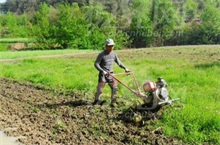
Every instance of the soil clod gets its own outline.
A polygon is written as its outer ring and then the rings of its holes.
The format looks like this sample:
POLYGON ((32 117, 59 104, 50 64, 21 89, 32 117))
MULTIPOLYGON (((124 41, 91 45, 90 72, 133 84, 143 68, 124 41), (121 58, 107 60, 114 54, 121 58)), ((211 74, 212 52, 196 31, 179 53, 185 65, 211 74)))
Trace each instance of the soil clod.
POLYGON ((71 95, 66 95, 65 93, 57 95, 58 94, 48 90, 40 89, 28 83, 21 83, 14 81, 4 79, 0 79, 0 100, 1 104, 0 109, 0 130, 3 130, 7 128, 17 128, 15 129, 8 129, 5 133, 11 136, 24 136, 18 140, 24 144, 61 145, 84 144, 176 144, 179 142, 174 139, 163 136, 163 128, 153 131, 146 125, 152 118, 145 113, 141 113, 135 110, 129 109, 122 113, 116 109, 112 109, 109 105, 102 105, 99 107, 94 107, 91 102, 80 99, 82 96, 71 97, 71 95))

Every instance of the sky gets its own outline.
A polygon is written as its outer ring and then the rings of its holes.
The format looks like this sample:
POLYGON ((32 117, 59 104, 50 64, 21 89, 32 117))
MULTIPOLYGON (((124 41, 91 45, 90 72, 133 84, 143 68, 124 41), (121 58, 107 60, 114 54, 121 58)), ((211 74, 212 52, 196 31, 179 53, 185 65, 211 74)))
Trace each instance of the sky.
POLYGON ((6 2, 6 0, 0 0, 0 3, 2 3, 6 2))

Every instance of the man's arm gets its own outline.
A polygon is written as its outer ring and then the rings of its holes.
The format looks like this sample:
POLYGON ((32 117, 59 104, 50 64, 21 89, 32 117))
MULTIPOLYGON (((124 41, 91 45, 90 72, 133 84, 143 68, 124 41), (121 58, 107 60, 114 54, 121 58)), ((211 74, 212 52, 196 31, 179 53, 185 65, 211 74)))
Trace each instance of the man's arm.
POLYGON ((94 64, 95 68, 99 71, 104 72, 104 71, 101 67, 100 65, 103 55, 101 52, 97 57, 94 64))
POLYGON ((120 60, 117 55, 116 53, 115 56, 115 61, 119 66, 119 67, 123 68, 126 72, 130 72, 129 71, 120 60))

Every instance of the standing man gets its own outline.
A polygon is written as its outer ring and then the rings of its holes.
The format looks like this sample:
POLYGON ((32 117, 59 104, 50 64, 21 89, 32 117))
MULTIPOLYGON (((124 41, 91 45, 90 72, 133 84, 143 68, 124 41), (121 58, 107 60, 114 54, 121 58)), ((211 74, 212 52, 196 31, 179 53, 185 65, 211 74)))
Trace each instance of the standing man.
POLYGON ((100 96, 107 82, 111 89, 111 106, 115 106, 117 102, 116 101, 116 96, 118 88, 117 87, 117 82, 108 74, 113 74, 113 65, 115 61, 117 63, 119 67, 123 68, 126 71, 124 72, 129 72, 129 71, 123 64, 119 59, 115 52, 113 50, 115 44, 113 40, 111 39, 107 39, 105 44, 105 50, 100 53, 99 53, 94 64, 95 68, 99 71, 98 82, 97 89, 95 95, 95 100, 93 104, 96 105, 100 105, 104 102, 100 101, 100 96))

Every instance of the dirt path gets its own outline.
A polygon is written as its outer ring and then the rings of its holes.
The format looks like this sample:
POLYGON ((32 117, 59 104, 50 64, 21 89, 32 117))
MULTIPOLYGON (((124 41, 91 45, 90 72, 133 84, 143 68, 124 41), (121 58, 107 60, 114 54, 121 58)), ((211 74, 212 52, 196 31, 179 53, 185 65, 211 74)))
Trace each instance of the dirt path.
POLYGON ((26 145, 63 145, 86 144, 161 144, 179 144, 180 142, 164 136, 162 129, 152 131, 148 126, 140 127, 130 123, 125 123, 124 121, 117 118, 120 113, 116 110, 112 110, 107 104, 101 107, 95 107, 89 104, 89 102, 82 100, 82 96, 74 94, 68 94, 56 93, 42 89, 38 87, 34 87, 30 84, 26 83, 20 83, 12 80, 0 79, 0 100, 1 104, 0 109, 0 130, 6 130, 5 133, 10 136, 20 137, 18 140, 26 145))
MULTIPOLYGON (((59 58, 78 57, 76 58, 82 57, 84 58, 90 56, 88 57, 93 57, 97 55, 100 52, 96 51, 98 52, 88 52, 90 53, 82 52, 76 52, 61 54, 41 54, 40 56, 36 56, 24 57, 8 59, 4 58, 0 58, 0 62, 9 62, 18 61, 26 59, 43 58, 59 58)), ((175 48, 181 49, 185 49, 189 48, 192 49, 209 48, 207 49, 214 48, 220 48, 220 45, 184 45, 182 46, 170 46, 158 47, 154 47, 157 48, 162 48, 160 49, 166 48, 177 49, 175 48)), ((146 48, 139 48, 139 49, 129 49, 119 50, 118 54, 119 53, 120 55, 120 52, 125 52, 127 53, 131 51, 133 54, 134 52, 135 51, 133 50, 138 51, 146 50, 146 48)), ((152 48, 148 48, 151 49, 152 51, 152 48)))

